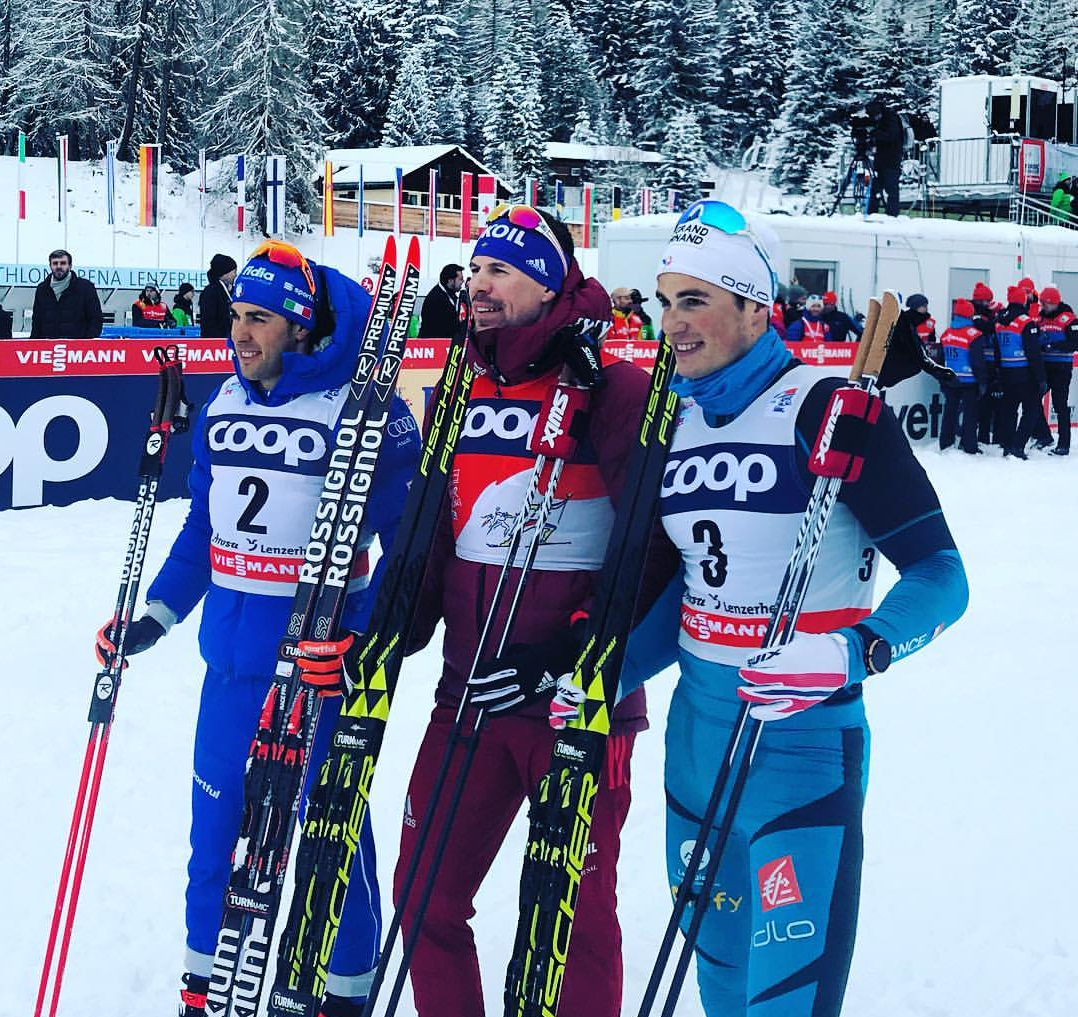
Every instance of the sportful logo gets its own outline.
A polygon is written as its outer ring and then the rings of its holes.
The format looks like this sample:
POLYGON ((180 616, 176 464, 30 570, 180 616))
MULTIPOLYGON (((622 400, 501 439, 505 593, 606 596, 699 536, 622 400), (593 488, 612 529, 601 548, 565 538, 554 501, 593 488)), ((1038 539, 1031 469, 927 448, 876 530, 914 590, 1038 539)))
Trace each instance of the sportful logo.
POLYGON ((791 855, 787 855, 761 866, 758 872, 758 880, 762 911, 766 912, 782 906, 802 902, 803 898, 800 892, 791 855))

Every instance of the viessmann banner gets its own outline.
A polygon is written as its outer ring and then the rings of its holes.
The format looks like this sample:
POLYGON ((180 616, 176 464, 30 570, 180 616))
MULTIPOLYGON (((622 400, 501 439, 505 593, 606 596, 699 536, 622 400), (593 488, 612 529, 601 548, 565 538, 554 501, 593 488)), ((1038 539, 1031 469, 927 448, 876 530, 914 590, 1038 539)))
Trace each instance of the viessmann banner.
MULTIPOLYGON (((134 499, 138 458, 157 384, 153 340, 96 339, 92 340, 0 340, 0 509, 69 504, 90 498, 134 499)), ((912 443, 937 440, 943 403, 937 384, 924 375, 898 385, 887 396, 912 443)), ((232 368, 231 352, 223 340, 188 339, 176 342, 185 365, 187 395, 200 408, 232 368)), ((408 344, 400 390, 420 424, 427 399, 445 362, 449 340, 411 339, 408 344)), ((856 350, 856 344, 793 343, 788 346, 803 361, 839 375, 847 374, 856 350)), ((186 476, 191 459, 189 435, 175 436, 158 493, 161 498, 186 496, 186 476)), ((656 343, 641 341, 607 345, 608 351, 648 370, 654 363, 656 343)))

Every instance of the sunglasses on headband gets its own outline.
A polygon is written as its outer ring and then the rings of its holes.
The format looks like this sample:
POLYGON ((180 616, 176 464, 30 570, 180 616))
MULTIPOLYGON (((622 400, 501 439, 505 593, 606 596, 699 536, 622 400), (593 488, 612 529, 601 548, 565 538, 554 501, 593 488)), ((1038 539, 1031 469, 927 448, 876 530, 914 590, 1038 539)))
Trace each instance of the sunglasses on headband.
POLYGON ((770 273, 774 282, 777 278, 769 257, 745 216, 737 209, 721 201, 704 199, 696 202, 683 212, 678 221, 678 226, 691 222, 698 222, 706 226, 714 228, 730 236, 742 235, 748 237, 770 273))
POLYGON ((506 218, 512 224, 524 229, 536 231, 553 246, 558 255, 564 272, 568 272, 568 263, 564 250, 542 215, 532 205, 501 203, 489 213, 486 220, 488 225, 499 219, 506 218))
POLYGON ((291 245, 281 241, 270 239, 257 246, 250 258, 262 257, 266 258, 272 262, 286 268, 299 269, 302 273, 312 296, 316 294, 316 286, 314 276, 307 259, 295 248, 291 245))

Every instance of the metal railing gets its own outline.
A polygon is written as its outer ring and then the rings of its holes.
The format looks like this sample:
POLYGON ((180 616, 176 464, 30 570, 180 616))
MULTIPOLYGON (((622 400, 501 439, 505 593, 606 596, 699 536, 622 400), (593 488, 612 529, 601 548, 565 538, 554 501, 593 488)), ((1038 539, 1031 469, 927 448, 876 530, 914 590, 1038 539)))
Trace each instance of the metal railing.
POLYGON ((986 136, 971 138, 948 139, 932 138, 922 143, 921 159, 929 186, 938 191, 950 189, 963 190, 1013 187, 1016 181, 1018 147, 1021 137, 1013 134, 992 134, 986 136))
POLYGON ((1078 230, 1078 218, 1073 214, 1061 208, 1055 207, 1041 198, 1016 189, 1010 201, 1011 221, 1020 225, 1041 226, 1053 225, 1078 230))

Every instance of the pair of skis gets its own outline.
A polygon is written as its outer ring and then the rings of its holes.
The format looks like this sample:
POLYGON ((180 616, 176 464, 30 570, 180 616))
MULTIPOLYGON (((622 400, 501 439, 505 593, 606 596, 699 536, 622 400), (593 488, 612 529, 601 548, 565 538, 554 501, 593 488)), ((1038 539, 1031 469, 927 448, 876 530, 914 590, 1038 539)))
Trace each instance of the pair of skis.
POLYGON ((91 727, 81 770, 33 1017, 56 1015, 72 934, 115 709, 125 663, 127 634, 134 614, 162 470, 171 434, 186 431, 192 406, 185 398, 178 346, 156 347, 153 354, 159 365, 157 395, 148 430, 142 446, 136 504, 111 624, 111 638, 116 650, 96 677, 88 718, 91 727))
POLYGON ((337 637, 373 476, 405 352, 408 326, 417 295, 420 273, 418 240, 413 238, 408 249, 399 288, 396 292, 396 239, 388 238, 382 266, 356 364, 338 424, 335 442, 299 575, 288 628, 280 645, 275 673, 251 747, 246 773, 244 814, 232 860, 233 869, 225 895, 206 1008, 207 1017, 256 1017, 266 979, 271 941, 278 912, 318 713, 319 697, 300 683, 295 663, 297 643, 306 639, 325 640, 337 637))

